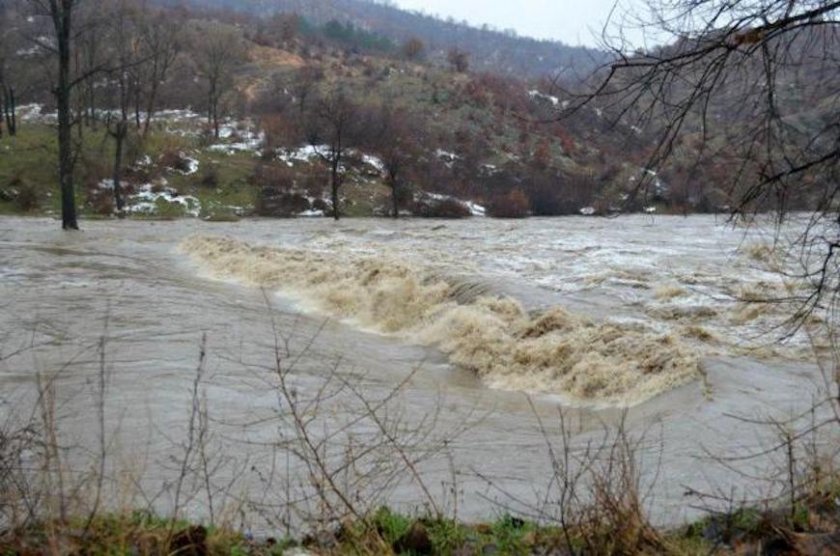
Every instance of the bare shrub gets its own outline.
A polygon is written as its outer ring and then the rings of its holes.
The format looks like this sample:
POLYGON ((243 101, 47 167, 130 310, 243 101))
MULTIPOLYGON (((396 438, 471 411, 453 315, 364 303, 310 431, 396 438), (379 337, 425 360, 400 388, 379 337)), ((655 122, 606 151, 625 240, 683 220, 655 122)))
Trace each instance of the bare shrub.
POLYGON ((572 554, 619 554, 666 553, 661 534, 650 523, 645 506, 645 497, 654 484, 643 485, 638 460, 638 450, 646 435, 631 436, 626 425, 626 412, 614 426, 605 425, 597 438, 575 445, 575 424, 562 408, 558 409, 556 430, 549 428, 529 397, 529 402, 544 441, 544 454, 548 460, 546 485, 542 487, 537 502, 529 502, 507 491, 492 478, 479 475, 491 490, 502 496, 502 509, 514 515, 522 515, 540 522, 555 524, 560 530, 567 551, 572 554))
POLYGON ((250 184, 256 187, 270 187, 288 191, 294 187, 294 180, 295 176, 294 172, 287 167, 272 163, 258 162, 255 166, 248 180, 250 184))
POLYGON ((506 194, 494 197, 486 207, 488 216, 500 218, 524 218, 530 215, 530 202, 526 194, 520 189, 515 189, 506 194))
POLYGON ((454 219, 461 218, 466 218, 471 216, 470 209, 462 202, 453 198, 444 198, 440 199, 422 199, 415 202, 411 211, 417 216, 428 218, 450 218, 454 219))
MULTIPOLYGON (((300 138, 299 122, 284 112, 263 115, 260 120, 260 127, 265 135, 265 150, 267 155, 274 159, 278 148, 298 142, 300 138)), ((278 94, 275 92, 272 96, 272 100, 278 94)), ((290 106, 288 110, 293 110, 290 106)))
POLYGON ((18 210, 25 212, 31 212, 37 210, 41 205, 41 198, 35 186, 29 181, 17 176, 10 180, 5 190, 7 195, 12 201, 18 210))
MULTIPOLYGON (((310 538, 346 542, 364 554, 388 553, 391 549, 382 538, 372 520, 380 507, 386 504, 394 489, 408 482, 417 488, 422 506, 437 519, 444 517, 444 508, 424 480, 420 468, 426 461, 446 454, 450 445, 473 424, 469 420, 457 426, 440 429, 436 410, 418 419, 409 417, 401 400, 404 389, 414 378, 417 368, 388 390, 374 397, 359 387, 358 377, 344 374, 336 362, 311 393, 301 392, 295 385, 298 380, 297 367, 309 349, 309 343, 297 352, 292 347, 293 334, 282 334, 273 323, 275 339, 273 377, 279 397, 276 419, 286 433, 279 438, 275 447, 292 459, 293 465, 305 470, 306 483, 302 491, 294 492, 287 483, 287 503, 304 523, 313 528, 310 538), (348 521, 355 524, 353 530, 347 527, 348 521)), ((265 477, 267 483, 273 482, 273 478, 265 477)))
POLYGON ((37 501, 33 499, 35 493, 25 470, 26 456, 40 445, 42 441, 37 423, 30 419, 20 422, 9 419, 0 427, 0 530, 14 526, 27 524, 34 517, 37 501))
POLYGON ((269 217, 288 217, 296 215, 311 209, 312 205, 306 197, 298 193, 284 191, 278 188, 270 187, 262 187, 259 192, 255 204, 255 213, 260 216, 269 217))
POLYGON ((292 170, 276 164, 259 162, 255 166, 253 172, 249 178, 250 183, 259 188, 255 204, 255 213, 260 216, 273 217, 289 217, 308 210, 312 207, 309 199, 294 190, 295 184, 295 175, 292 170))
POLYGON ((210 189, 215 189, 219 187, 220 183, 220 178, 218 168, 214 165, 209 165, 204 171, 201 178, 200 185, 203 187, 210 189))
POLYGON ((134 164, 123 169, 122 176, 124 181, 123 186, 125 188, 130 188, 132 183, 141 184, 148 183, 160 177, 160 173, 153 168, 134 164))
POLYGON ((86 206, 95 214, 106 216, 114 214, 115 208, 113 190, 105 188, 94 188, 86 190, 86 206))
POLYGON ((422 416, 408 415, 402 395, 414 372, 388 390, 372 395, 359 385, 358 376, 341 370, 339 361, 327 366, 313 388, 299 389, 298 364, 307 356, 314 338, 297 347, 294 328, 284 334, 275 328, 274 363, 252 368, 264 383, 276 389, 277 405, 273 412, 275 435, 262 445, 274 453, 273 461, 287 461, 286 467, 253 463, 248 456, 238 459, 242 441, 217 434, 214 427, 227 425, 216 416, 208 400, 208 353, 206 336, 199 343, 197 364, 189 390, 183 433, 166 439, 172 443, 154 477, 143 480, 131 473, 127 483, 110 450, 109 424, 116 416, 111 407, 107 329, 96 345, 83 348, 97 368, 88 381, 93 401, 76 415, 90 423, 93 443, 78 446, 63 432, 60 388, 63 369, 39 376, 34 387, 34 406, 11 414, 21 418, 8 421, 0 433, 0 548, 14 550, 44 533, 43 546, 81 546, 102 541, 106 546, 108 533, 142 553, 210 546, 213 527, 237 527, 233 520, 247 511, 294 532, 308 531, 315 546, 340 543, 362 554, 383 554, 391 550, 372 521, 377 509, 388 501, 394 490, 410 484, 418 490, 425 513, 440 519, 447 509, 423 480, 422 466, 431 459, 442 457, 471 423, 465 422, 445 430, 438 426, 436 410, 422 416), (137 515, 166 515, 152 538, 133 531, 147 523, 137 515), (256 475, 261 478, 265 493, 243 493, 238 481, 256 475), (119 487, 121 497, 141 504, 131 516, 125 516, 115 494, 119 487), (195 519, 198 509, 204 524, 183 529, 183 519, 195 519), (104 524, 124 531, 102 531, 104 524))
POLYGON ((316 198, 312 203, 312 210, 322 211, 325 215, 330 216, 332 213, 332 208, 329 203, 325 200, 321 198, 316 198))
POLYGON ((191 170, 191 162, 181 150, 166 149, 159 157, 158 162, 161 168, 171 169, 179 172, 186 173, 191 170))

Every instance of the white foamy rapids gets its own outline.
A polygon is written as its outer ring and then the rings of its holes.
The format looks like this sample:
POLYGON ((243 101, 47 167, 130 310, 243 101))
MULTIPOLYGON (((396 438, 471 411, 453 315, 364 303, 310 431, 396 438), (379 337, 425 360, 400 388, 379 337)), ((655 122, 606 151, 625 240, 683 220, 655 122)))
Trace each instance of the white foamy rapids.
POLYGON ((699 377, 698 353, 671 334, 658 334, 638 323, 596 322, 557 307, 530 316, 514 298, 494 296, 461 296, 458 285, 415 263, 389 256, 268 248, 222 237, 194 236, 185 240, 180 246, 217 278, 235 279, 250 285, 269 288, 300 298, 319 311, 377 331, 435 347, 448 354, 452 362, 475 372, 490 388, 558 394, 569 400, 587 404, 633 405, 699 377))

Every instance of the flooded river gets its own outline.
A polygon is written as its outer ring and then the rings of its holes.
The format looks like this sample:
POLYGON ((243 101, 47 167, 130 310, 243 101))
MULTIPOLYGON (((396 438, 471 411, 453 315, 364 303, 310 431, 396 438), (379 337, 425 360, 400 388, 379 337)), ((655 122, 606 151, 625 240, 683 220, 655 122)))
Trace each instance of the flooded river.
MULTIPOLYGON (((686 492, 725 492, 758 498, 775 487, 746 477, 719 458, 747 455, 772 443, 772 430, 741 418, 787 417, 806 411, 825 385, 811 358, 815 338, 804 329, 780 342, 787 307, 754 301, 788 296, 800 286, 780 280, 767 246, 774 238, 732 227, 710 216, 668 217, 633 216, 614 219, 580 218, 446 221, 328 220, 241 221, 236 223, 172 222, 85 222, 81 233, 62 233, 53 220, 0 218, 0 378, 6 415, 22 417, 35 396, 36 374, 54 380, 60 426, 67 439, 68 460, 81 464, 96 444, 99 376, 105 376, 105 426, 114 490, 130 481, 148 504, 164 506, 185 466, 176 463, 184 450, 196 391, 211 452, 213 486, 188 500, 193 513, 205 515, 208 497, 236 502, 242 527, 269 530, 277 524, 270 516, 296 493, 304 500, 311 469, 278 456, 288 440, 290 400, 299 400, 322 437, 327 459, 362 450, 381 435, 407 439, 380 462, 372 456, 363 463, 372 484, 404 453, 410 453, 425 487, 407 475, 384 484, 349 485, 361 494, 407 508, 427 507, 429 495, 461 517, 477 519, 538 502, 552 482, 545 435, 557 440, 558 409, 575 425, 569 441, 576 451, 601 438, 603 427, 625 417, 629 432, 644 437, 638 451, 653 518, 659 524, 676 524, 697 514, 703 504, 687 503, 686 492), (365 400, 383 410, 389 422, 374 425, 363 417, 365 400), (291 396, 278 396, 278 367, 291 396)), ((771 456, 746 463, 752 475, 775 464, 771 456)))

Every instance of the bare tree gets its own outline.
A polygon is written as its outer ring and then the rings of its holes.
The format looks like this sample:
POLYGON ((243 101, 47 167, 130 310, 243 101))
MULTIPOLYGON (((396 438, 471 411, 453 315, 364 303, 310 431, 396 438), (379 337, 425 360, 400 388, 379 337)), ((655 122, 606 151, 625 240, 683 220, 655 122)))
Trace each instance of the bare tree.
POLYGON ((605 30, 604 41, 613 48, 614 60, 596 77, 593 89, 579 96, 565 114, 572 114, 588 105, 596 105, 617 124, 632 125, 655 136, 646 173, 630 200, 645 194, 655 178, 654 171, 679 154, 693 149, 696 157, 693 169, 705 170, 709 160, 726 169, 724 176, 732 215, 747 218, 757 211, 774 210, 781 220, 791 209, 806 208, 813 214, 809 230, 801 238, 803 277, 813 285, 796 318, 801 319, 826 301, 835 306, 840 292, 840 222, 836 215, 840 178, 840 106, 836 94, 840 81, 840 2, 825 0, 763 0, 758 2, 690 0, 647 0, 649 17, 639 25, 655 33, 659 43, 667 39, 668 45, 638 49, 621 35, 611 38, 605 30))
POLYGON ((136 28, 132 23, 131 4, 126 0, 116 0, 108 17, 112 24, 110 42, 114 45, 117 64, 112 76, 117 85, 117 114, 110 114, 107 121, 108 133, 114 141, 115 145, 112 179, 115 206, 119 215, 123 216, 124 204, 121 181, 124 151, 129 129, 129 107, 131 99, 137 97, 139 84, 136 75, 140 56, 136 28))
POLYGON ((2 128, 4 119, 9 136, 15 136, 17 132, 16 103, 15 88, 11 85, 6 83, 3 78, 5 78, 0 67, 0 104, 3 104, 0 108, 0 136, 2 136, 2 128))
POLYGON ((391 212, 394 219, 399 217, 399 202, 404 184, 404 177, 409 166, 415 158, 418 151, 421 131, 416 121, 411 118, 406 111, 400 111, 388 102, 377 107, 373 115, 373 123, 368 126, 370 137, 369 149, 381 159, 385 175, 386 183, 391 190, 391 212))
POLYGON ((315 149, 319 157, 329 166, 333 216, 337 221, 340 217, 339 190, 343 182, 344 172, 343 163, 348 150, 358 137, 359 109, 343 88, 339 87, 325 94, 315 102, 305 122, 305 128, 308 141, 315 149))
POLYGON ((290 89, 298 105, 299 111, 302 116, 305 113, 308 107, 307 103, 318 82, 323 79, 323 72, 319 68, 311 66, 304 66, 297 71, 290 85, 290 89))
POLYGON ((73 47, 75 17, 83 0, 28 0, 36 15, 50 18, 55 39, 54 45, 39 41, 40 46, 56 54, 58 62, 53 92, 57 103, 59 161, 58 173, 60 186, 62 214, 62 226, 65 230, 78 229, 73 173, 74 163, 74 152, 71 133, 73 123, 72 116, 71 97, 73 89, 82 79, 71 76, 71 66, 73 47))
POLYGON ((425 45, 423 41, 415 36, 405 41, 402 47, 402 53, 405 58, 411 61, 421 59, 425 50, 425 45))
POLYGON ((460 73, 466 72, 469 68, 469 54, 466 52, 458 48, 451 48, 447 54, 447 60, 453 71, 460 73))
POLYGON ((162 11, 152 12, 147 8, 138 14, 137 22, 141 48, 146 61, 140 71, 141 79, 139 80, 138 95, 143 94, 145 98, 145 120, 143 124, 143 137, 147 136, 149 131, 151 122, 157 106, 160 87, 165 81, 181 49, 180 37, 181 33, 180 25, 184 22, 173 19, 173 15, 162 11))
POLYGON ((244 49, 239 32, 228 26, 217 24, 213 24, 198 29, 196 60, 200 75, 207 81, 208 124, 212 126, 215 138, 219 139, 222 104, 222 100, 234 85, 233 75, 238 65, 242 62, 244 55, 244 49))
MULTIPOLYGON (((99 99, 97 93, 99 88, 96 82, 97 74, 91 71, 101 65, 106 54, 102 39, 105 29, 100 29, 95 26, 90 25, 80 29, 75 38, 77 47, 74 52, 74 63, 77 74, 86 74, 86 78, 80 83, 77 101, 80 124, 82 120, 87 125, 96 128, 99 117, 98 109, 99 99)), ((83 127, 79 126, 80 133, 83 127)))
MULTIPOLYGON (((57 129, 59 153, 58 170, 61 198, 63 230, 78 229, 74 179, 74 169, 77 150, 73 143, 72 130, 85 111, 94 120, 96 116, 96 100, 92 93, 96 86, 92 79, 104 73, 117 74, 118 62, 106 56, 100 56, 96 41, 89 42, 87 51, 80 52, 80 46, 85 45, 85 39, 95 38, 98 33, 104 32, 106 20, 103 4, 91 4, 82 0, 23 0, 29 6, 34 17, 48 18, 53 37, 29 36, 28 40, 55 59, 55 76, 52 91, 56 99, 57 113, 57 129), (73 99, 79 101, 79 118, 73 118, 73 99), (84 94, 74 95, 85 84, 89 98, 84 100, 84 94)), ((136 61, 126 66, 119 66, 121 71, 131 70, 136 61)))
POLYGON ((16 108, 15 89, 12 84, 11 77, 7 71, 7 58, 9 54, 8 39, 10 25, 9 10, 8 6, 0 6, 0 136, 2 136, 2 132, 4 121, 9 135, 13 137, 16 133, 17 124, 16 119, 16 108))
POLYGON ((285 47, 290 46, 295 40, 300 32, 301 18, 297 13, 278 13, 273 16, 265 23, 265 27, 268 34, 279 39, 280 43, 285 47))

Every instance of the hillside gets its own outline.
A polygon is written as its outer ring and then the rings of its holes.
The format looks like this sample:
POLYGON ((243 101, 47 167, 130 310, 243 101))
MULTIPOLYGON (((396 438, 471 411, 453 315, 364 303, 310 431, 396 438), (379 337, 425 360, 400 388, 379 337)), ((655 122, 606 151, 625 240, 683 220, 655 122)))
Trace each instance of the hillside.
POLYGON ((332 21, 351 24, 379 34, 393 41, 398 46, 415 37, 425 43, 430 61, 445 63, 447 51, 454 47, 469 52, 473 70, 527 78, 561 75, 569 81, 585 76, 608 60, 607 54, 594 49, 568 46, 559 42, 537 40, 485 28, 477 28, 452 20, 442 20, 429 15, 401 10, 388 4, 364 0, 189 0, 189 5, 201 8, 222 9, 268 17, 277 14, 296 13, 319 25, 332 21))
MULTIPOLYGON (((548 84, 449 66, 392 50, 373 33, 351 25, 328 21, 325 25, 297 16, 264 19, 253 16, 178 9, 155 15, 168 21, 161 29, 179 40, 179 50, 158 92, 158 108, 188 112, 156 113, 149 136, 140 128, 129 139, 124 160, 126 191, 145 207, 152 191, 155 202, 167 199, 166 192, 200 200, 201 210, 177 202, 163 213, 215 216, 215 205, 233 207, 225 212, 279 215, 330 213, 327 168, 311 141, 321 131, 312 127, 324 102, 340 92, 352 108, 353 132, 343 166, 342 212, 355 215, 386 214, 393 209, 384 165, 368 163, 396 154, 388 149, 394 135, 401 144, 399 208, 415 214, 460 216, 481 212, 442 202, 450 196, 489 207, 491 213, 508 216, 578 214, 583 209, 602 212, 619 203, 626 180, 640 170, 631 152, 619 157, 632 130, 613 127, 593 108, 565 122, 549 122, 561 101, 547 93, 548 84), (208 112, 203 69, 209 48, 234 44, 226 73, 229 84, 218 105, 223 119, 219 138, 200 115, 208 112), (384 143, 372 130, 385 124, 384 143), (195 160, 200 170, 190 172, 187 160, 195 160), (392 115, 390 123, 382 121, 386 111, 392 115), (428 205, 444 205, 442 213, 428 205)), ((27 50, 24 41, 8 45, 8 75, 15 77, 20 111, 19 139, 8 144, 0 163, 0 204, 52 209, 50 169, 54 146, 48 132, 52 100, 43 73, 25 72, 49 53, 27 50)), ((80 202, 88 211, 110 213, 114 208, 103 201, 102 184, 111 180, 114 157, 111 125, 120 97, 116 82, 97 79, 79 90, 80 113, 80 202)), ((38 33, 41 22, 22 14, 11 22, 30 34, 38 33)), ((131 105, 132 120, 145 117, 131 105)))
MULTIPOLYGON (((728 138, 751 124, 750 112, 734 95, 752 75, 732 76, 721 85, 734 92, 709 105, 706 114, 689 113, 674 144, 674 155, 654 171, 649 165, 668 114, 629 109, 612 99, 596 99, 575 110, 576 100, 547 79, 530 79, 478 70, 475 65, 440 60, 433 50, 408 51, 383 33, 404 21, 414 29, 442 30, 440 41, 475 32, 501 52, 508 40, 520 45, 549 45, 438 21, 361 0, 319 2, 257 1, 235 4, 249 12, 233 12, 224 0, 206 0, 200 9, 152 9, 135 22, 138 45, 153 39, 173 45, 167 73, 151 80, 145 68, 131 73, 125 96, 113 75, 92 72, 76 90, 79 202, 90 213, 113 214, 106 188, 114 173, 114 118, 120 111, 120 99, 150 96, 149 82, 159 82, 147 131, 143 101, 124 107, 132 122, 120 165, 130 200, 163 216, 191 215, 211 218, 253 214, 272 216, 331 214, 335 203, 344 215, 383 215, 396 211, 423 216, 604 214, 631 211, 682 213, 725 210, 733 193, 725 187, 728 176, 737 171, 738 158, 728 138), (329 160, 330 114, 339 106, 347 117, 343 151, 332 175, 329 160), (215 52, 224 63, 216 82, 222 90, 209 105, 209 53, 215 52), (337 180, 342 183, 335 202, 328 191, 337 180), (300 12, 269 15, 281 8, 300 12)), ((51 85, 40 68, 49 63, 50 53, 25 38, 47 34, 47 22, 23 12, 6 10, 8 32, 0 43, 0 62, 7 87, 17 90, 18 138, 0 138, 0 211, 54 210, 54 148, 51 85)), ((786 121, 804 130, 821 124, 823 113, 837 102, 832 77, 815 81, 820 67, 800 66, 797 73, 782 73, 786 121)), ((82 14, 92 20, 79 40, 80 60, 107 58, 122 35, 116 31, 98 32, 109 20, 106 12, 82 14)), ((795 207, 807 206, 807 195, 789 199, 795 207)))

